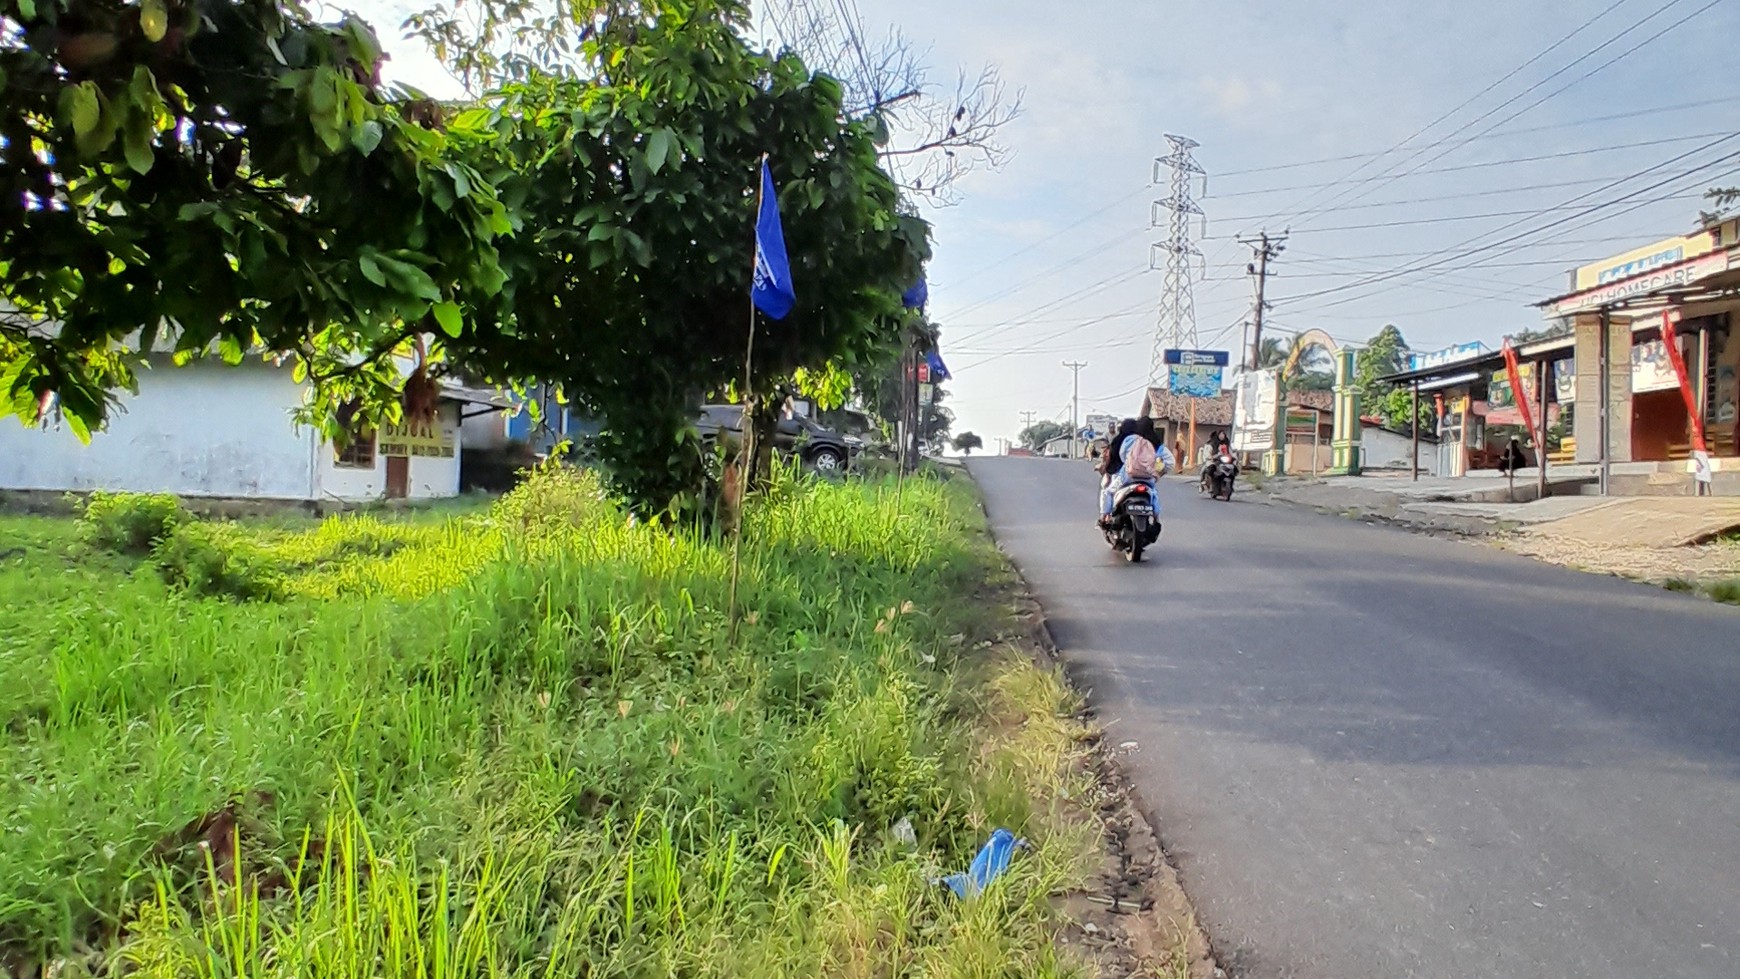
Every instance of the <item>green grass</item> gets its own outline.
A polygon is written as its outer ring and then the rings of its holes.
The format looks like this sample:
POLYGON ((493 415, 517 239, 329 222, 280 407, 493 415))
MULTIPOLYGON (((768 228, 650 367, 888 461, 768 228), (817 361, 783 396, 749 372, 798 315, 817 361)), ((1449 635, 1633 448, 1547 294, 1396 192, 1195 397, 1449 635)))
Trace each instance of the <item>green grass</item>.
POLYGON ((276 601, 202 595, 168 583, 150 559, 90 547, 70 519, 0 516, 0 894, 0 971, 53 961, 65 976, 121 968, 141 977, 750 976, 1053 976, 1077 971, 1055 948, 1051 894, 1081 882, 1094 864, 1095 833, 1064 799, 1083 797, 1072 697, 1058 677, 998 648, 1013 629, 1001 588, 1009 583, 965 481, 909 479, 898 498, 891 483, 781 483, 751 511, 742 558, 745 623, 735 644, 727 640, 728 549, 714 541, 630 524, 582 477, 546 473, 493 507, 413 520, 366 516, 225 526, 212 546, 242 548, 274 574, 276 601), (991 827, 1008 826, 1037 845, 985 899, 959 904, 927 881, 966 864, 991 827), (919 845, 898 843, 890 827, 910 818, 919 845))

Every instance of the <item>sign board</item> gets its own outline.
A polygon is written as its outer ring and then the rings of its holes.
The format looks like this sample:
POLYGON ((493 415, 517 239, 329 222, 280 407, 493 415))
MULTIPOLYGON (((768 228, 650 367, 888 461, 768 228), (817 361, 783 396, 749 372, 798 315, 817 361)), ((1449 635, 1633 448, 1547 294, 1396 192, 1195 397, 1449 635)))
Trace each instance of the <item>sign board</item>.
POLYGON ((1095 437, 1109 436, 1117 430, 1119 422, 1118 417, 1108 414, 1089 414, 1085 420, 1086 430, 1091 432, 1090 438, 1095 437))
POLYGON ((1732 244, 1740 227, 1736 219, 1729 219, 1716 228, 1699 231, 1692 234, 1663 239, 1624 253, 1579 267, 1573 273, 1571 289, 1578 292, 1629 280, 1715 252, 1725 243, 1732 244))
POLYGON ((1279 400, 1278 371, 1272 370, 1246 371, 1237 376, 1235 387, 1234 423, 1230 447, 1239 452, 1260 452, 1272 450, 1275 446, 1275 432, 1279 400))
POLYGON ((935 385, 921 381, 918 388, 919 396, 919 403, 923 405, 929 405, 934 403, 934 399, 935 385))
POLYGON ((417 421, 406 419, 396 423, 383 423, 378 436, 379 455, 391 457, 412 457, 453 458, 455 454, 455 432, 439 417, 417 421))
POLYGON ((1632 373, 1632 393, 1640 393, 1678 389, 1679 381, 1662 340, 1657 339, 1646 343, 1634 344, 1631 349, 1632 373))
POLYGON ((917 381, 921 384, 928 384, 931 380, 931 370, 928 361, 924 361, 917 364, 917 381))
POLYGON ((1168 365, 1169 387, 1172 394, 1187 397, 1213 398, 1220 394, 1224 370, 1230 359, 1227 351, 1209 351, 1168 349, 1164 353, 1164 361, 1168 365))
POLYGON ((1408 370, 1413 371, 1435 368, 1465 360, 1478 358, 1484 351, 1484 346, 1478 342, 1460 344, 1430 353, 1410 353, 1408 357, 1408 370))
POLYGON ((1729 267, 1729 255, 1725 251, 1707 254, 1673 265, 1663 266, 1626 279, 1617 280, 1561 299, 1550 307, 1550 315, 1561 316, 1593 310, 1628 299, 1643 296, 1659 290, 1685 286, 1726 271, 1729 267))

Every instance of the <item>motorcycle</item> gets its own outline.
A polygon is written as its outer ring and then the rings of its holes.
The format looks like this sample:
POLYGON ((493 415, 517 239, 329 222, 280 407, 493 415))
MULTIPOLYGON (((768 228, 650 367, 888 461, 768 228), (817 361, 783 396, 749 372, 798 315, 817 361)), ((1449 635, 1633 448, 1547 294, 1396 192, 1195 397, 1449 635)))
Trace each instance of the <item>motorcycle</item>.
POLYGON ((1161 533, 1161 525, 1153 487, 1143 482, 1135 482, 1119 490, 1114 498, 1111 518, 1104 527, 1104 535, 1114 551, 1123 552, 1131 564, 1140 562, 1145 549, 1157 541, 1161 533))
POLYGON ((1222 450, 1203 467, 1198 492, 1217 500, 1230 501, 1239 467, 1229 451, 1222 450))

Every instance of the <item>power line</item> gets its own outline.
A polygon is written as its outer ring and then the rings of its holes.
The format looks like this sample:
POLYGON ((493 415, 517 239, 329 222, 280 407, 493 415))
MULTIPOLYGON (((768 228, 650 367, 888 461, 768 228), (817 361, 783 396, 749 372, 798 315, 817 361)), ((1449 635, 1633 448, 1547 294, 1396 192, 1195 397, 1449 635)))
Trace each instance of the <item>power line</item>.
MULTIPOLYGON (((1403 176, 1422 176, 1514 165, 1574 157, 1583 157, 1638 148, 1647 148, 1722 136, 1726 131, 1712 132, 1615 144, 1529 156, 1511 157, 1501 160, 1487 161, 1411 171, 1403 176)), ((1338 181, 1321 182, 1209 195, 1207 201, 1256 196, 1289 191, 1318 189, 1336 186, 1338 181)), ((1384 179, 1383 175, 1374 175, 1356 181, 1361 184, 1374 182, 1384 179)))
MULTIPOLYGON (((1666 34, 1717 5, 1722 0, 1710 0, 1705 5, 1592 68, 1563 85, 1544 95, 1475 135, 1483 135, 1520 116, 1654 42, 1666 34)), ((1665 4, 1617 35, 1552 73, 1545 78, 1461 127, 1458 132, 1480 122, 1603 50, 1686 0, 1669 0, 1665 4)), ((1331 210, 1341 200, 1356 200, 1376 189, 1375 185, 1348 197, 1349 191, 1345 191, 1325 204, 1299 215, 1300 220, 1331 210)), ((1423 166, 1467 145, 1468 140, 1464 140, 1424 160, 1419 166, 1423 166)))
POLYGON ((1010 287, 956 311, 956 315, 963 315, 977 311, 993 304, 999 300, 1019 292, 1055 274, 1105 252, 1116 246, 1145 233, 1147 229, 1140 228, 1119 235, 1089 250, 1064 261, 1042 269, 1010 287))
POLYGON ((1018 318, 1006 322, 1002 325, 971 335, 975 342, 981 342, 989 337, 1030 322, 1030 318, 1040 316, 1067 302, 1130 280, 1149 270, 1148 266, 1144 264, 1113 275, 1054 300, 1028 310, 1018 318))
MULTIPOLYGON (((1615 200, 1597 203, 1546 225, 1418 265, 1395 270, 1357 282, 1291 297, 1287 301, 1295 301, 1347 290, 1430 269, 1541 233, 1601 210, 1626 203, 1631 198, 1731 161, 1740 153, 1722 157, 1626 194, 1615 200)), ((1711 142, 1610 184, 1579 195, 1555 207, 1533 212, 1535 216, 1566 208, 1620 184, 1644 176, 1726 142, 1740 138, 1740 134, 1734 134, 1711 142)), ((1444 255, 1488 235, 1497 233, 1527 222, 1525 218, 1473 236, 1457 244, 1439 250, 1435 255, 1444 255)), ((1644 201, 1638 206, 1661 201, 1644 201)))
MULTIPOLYGON (((1740 102, 1740 95, 1672 104, 1549 124, 1490 133, 1468 141, 1473 142, 1482 139, 1494 139, 1533 134, 1571 128, 1581 128, 1594 124, 1710 107, 1740 102)), ((1384 150, 1370 151, 1236 170, 1217 172, 1217 181, 1231 177, 1296 169, 1385 155, 1393 152, 1394 147, 1384 150)), ((1433 143, 1422 144, 1422 149, 1450 143, 1452 136, 1433 143)))
MULTIPOLYGON (((1390 150, 1359 165, 1343 177, 1342 182, 1391 153, 1402 148, 1494 90, 1527 68, 1574 38, 1623 4, 1626 0, 1615 0, 1609 6, 1506 74, 1495 80, 1476 93, 1397 143, 1390 150)), ((1474 123, 1468 123, 1451 132, 1452 137, 1474 123)), ((1304 203, 1317 195, 1317 191, 1296 203, 1304 203)), ((1542 81, 1520 94, 1526 94, 1545 82, 1542 81)), ((1264 217, 1265 222, 1280 215, 1264 217)), ((1683 0, 1670 0, 1670 3, 1677 3, 1683 0)), ((1482 116, 1473 121, 1477 122, 1487 116, 1482 116)), ((1522 96, 1513 96, 1513 100, 1522 96)), ((1416 150, 1416 155, 1423 150, 1416 150)), ((1289 205, 1287 210, 1296 205, 1289 205)))
MULTIPOLYGON (((1090 213, 1066 226, 969 273, 961 278, 948 283, 949 287, 954 288, 984 273, 1003 266, 1008 261, 1026 254, 1043 245, 1135 198, 1148 191, 1149 186, 1143 186, 1090 213)), ((1133 233, 1124 237, 1134 237, 1133 233)))

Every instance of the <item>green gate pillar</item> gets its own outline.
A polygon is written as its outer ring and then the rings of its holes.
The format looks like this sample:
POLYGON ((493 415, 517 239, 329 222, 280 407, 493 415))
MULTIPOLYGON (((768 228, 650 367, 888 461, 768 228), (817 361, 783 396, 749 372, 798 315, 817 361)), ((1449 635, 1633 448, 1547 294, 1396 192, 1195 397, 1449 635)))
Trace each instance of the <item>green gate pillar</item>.
POLYGON ((1332 457, 1328 475, 1359 475, 1361 471, 1361 443, 1362 425, 1360 421, 1358 392, 1354 384, 1356 351, 1342 348, 1335 353, 1336 371, 1333 408, 1332 457))

